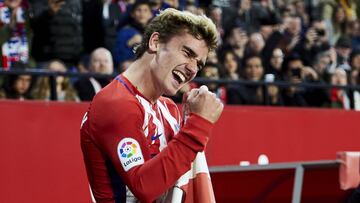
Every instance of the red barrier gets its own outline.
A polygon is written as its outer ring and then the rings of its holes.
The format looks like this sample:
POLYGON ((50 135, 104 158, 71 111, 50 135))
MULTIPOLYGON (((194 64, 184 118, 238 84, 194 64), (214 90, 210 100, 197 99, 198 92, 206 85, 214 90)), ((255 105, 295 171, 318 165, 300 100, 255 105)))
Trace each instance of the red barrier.
MULTIPOLYGON (((82 116, 89 104, 49 102, 30 102, 0 101, 0 161, 1 165, 0 174, 0 202, 12 203, 25 202, 60 202, 73 203, 91 202, 79 142, 79 129, 82 116)), ((233 165, 245 160, 256 163, 259 154, 266 154, 271 162, 280 162, 328 159, 335 159, 336 151, 359 151, 360 113, 337 110, 297 109, 261 107, 239 107, 227 106, 215 129, 207 150, 208 162, 210 166, 217 165, 233 165)))
POLYGON ((279 162, 307 161, 320 160, 332 160, 336 159, 336 152, 341 151, 359 151, 360 147, 360 138, 359 134, 360 130, 360 112, 329 109, 310 109, 288 108, 266 107, 249 107, 227 106, 215 128, 207 150, 208 161, 209 165, 231 165, 238 164, 242 161, 248 161, 253 164, 256 164, 260 155, 265 154, 269 159, 270 163, 279 162))
POLYGON ((0 161, 1 165, 0 174, 0 202, 7 203, 32 202, 43 203, 53 202, 70 203, 87 203, 91 202, 90 195, 82 159, 80 147, 79 129, 82 115, 88 104, 62 103, 26 102, 0 102, 0 161))

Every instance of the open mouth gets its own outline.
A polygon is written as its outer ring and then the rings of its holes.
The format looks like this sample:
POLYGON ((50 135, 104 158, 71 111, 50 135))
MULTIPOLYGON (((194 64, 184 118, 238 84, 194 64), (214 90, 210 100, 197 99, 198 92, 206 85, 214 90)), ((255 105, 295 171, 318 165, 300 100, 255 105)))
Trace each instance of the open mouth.
POLYGON ((173 71, 172 72, 174 77, 176 81, 180 84, 186 81, 186 78, 184 74, 179 71, 175 70, 173 71))

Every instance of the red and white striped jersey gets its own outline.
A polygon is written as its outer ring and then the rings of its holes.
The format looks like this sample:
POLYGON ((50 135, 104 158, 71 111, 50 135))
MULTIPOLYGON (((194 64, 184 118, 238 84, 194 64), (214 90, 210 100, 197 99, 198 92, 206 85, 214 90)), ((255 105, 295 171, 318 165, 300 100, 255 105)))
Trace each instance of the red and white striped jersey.
POLYGON ((170 189, 182 175, 189 171, 197 153, 203 151, 208 141, 213 124, 199 116, 195 114, 190 114, 185 124, 181 126, 182 121, 180 113, 175 103, 168 98, 160 97, 156 103, 150 103, 124 76, 119 76, 96 95, 83 119, 81 130, 81 145, 89 181, 95 198, 97 202, 135 202, 139 200, 143 202, 152 202, 158 199, 170 189))

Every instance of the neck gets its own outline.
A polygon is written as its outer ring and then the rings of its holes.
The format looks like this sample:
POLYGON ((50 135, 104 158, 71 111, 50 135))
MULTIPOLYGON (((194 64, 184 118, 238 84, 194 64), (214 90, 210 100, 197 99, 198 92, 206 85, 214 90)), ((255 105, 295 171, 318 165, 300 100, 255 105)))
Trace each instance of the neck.
POLYGON ((162 94, 162 92, 157 87, 153 77, 150 64, 151 64, 152 57, 149 53, 144 53, 144 55, 139 59, 132 63, 129 67, 123 74, 137 89, 142 95, 152 103, 155 103, 157 100, 162 94))

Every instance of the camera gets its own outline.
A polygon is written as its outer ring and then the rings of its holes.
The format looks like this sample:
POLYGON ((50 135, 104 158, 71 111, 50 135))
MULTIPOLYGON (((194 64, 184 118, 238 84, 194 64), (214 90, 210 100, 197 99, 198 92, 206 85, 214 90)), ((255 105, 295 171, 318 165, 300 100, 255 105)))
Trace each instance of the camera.
POLYGON ((323 29, 317 29, 314 31, 318 34, 316 35, 323 37, 321 36, 325 36, 325 30, 323 29))

